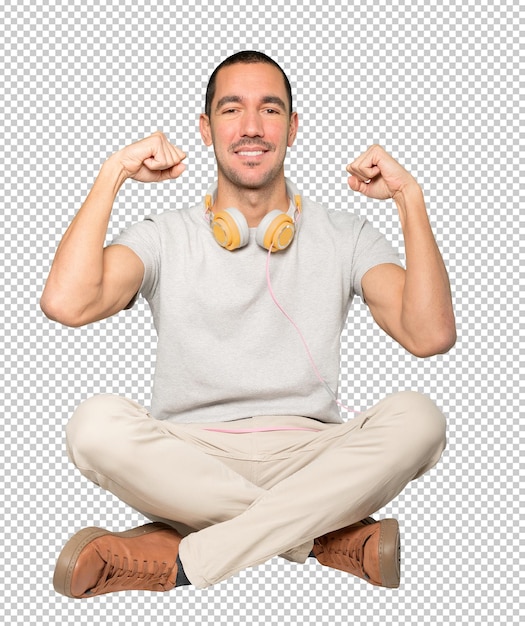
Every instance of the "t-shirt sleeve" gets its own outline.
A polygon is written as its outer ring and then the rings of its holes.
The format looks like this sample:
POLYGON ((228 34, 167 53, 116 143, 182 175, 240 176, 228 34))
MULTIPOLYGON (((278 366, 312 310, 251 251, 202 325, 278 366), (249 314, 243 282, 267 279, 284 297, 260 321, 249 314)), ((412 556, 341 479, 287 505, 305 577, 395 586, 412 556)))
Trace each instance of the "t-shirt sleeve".
POLYGON ((365 219, 360 218, 356 221, 355 228, 355 242, 352 263, 352 281, 354 293, 363 298, 362 285, 362 279, 368 270, 378 265, 391 263, 403 267, 399 253, 380 231, 375 228, 365 219))
POLYGON ((142 294, 148 301, 153 298, 157 288, 159 276, 160 243, 160 239, 158 226, 154 217, 150 217, 127 228, 118 235, 109 245, 123 245, 129 247, 142 260, 144 267, 144 275, 139 291, 135 297, 130 303, 127 308, 131 308, 135 303, 138 293, 142 294))

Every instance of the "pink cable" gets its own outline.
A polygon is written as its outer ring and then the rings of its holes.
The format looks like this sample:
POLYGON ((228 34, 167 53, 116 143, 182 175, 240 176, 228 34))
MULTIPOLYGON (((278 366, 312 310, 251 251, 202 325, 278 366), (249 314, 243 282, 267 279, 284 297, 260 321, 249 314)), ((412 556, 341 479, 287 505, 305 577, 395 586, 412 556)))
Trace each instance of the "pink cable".
POLYGON ((268 289, 271 297, 274 303, 286 318, 293 326, 297 332, 307 353, 310 362, 317 378, 324 386, 337 404, 346 411, 356 413, 360 413, 360 411, 346 406, 338 400, 335 394, 319 371, 316 365, 313 357, 305 339, 301 331, 295 322, 284 309, 277 299, 272 287, 270 276, 270 259, 272 252, 272 248, 270 247, 267 257, 266 264, 266 276, 268 289))
POLYGON ((273 426, 271 427, 249 428, 238 429, 222 428, 204 428, 204 430, 215 432, 235 434, 247 434, 264 432, 287 431, 302 431, 319 432, 319 429, 299 427, 273 426))

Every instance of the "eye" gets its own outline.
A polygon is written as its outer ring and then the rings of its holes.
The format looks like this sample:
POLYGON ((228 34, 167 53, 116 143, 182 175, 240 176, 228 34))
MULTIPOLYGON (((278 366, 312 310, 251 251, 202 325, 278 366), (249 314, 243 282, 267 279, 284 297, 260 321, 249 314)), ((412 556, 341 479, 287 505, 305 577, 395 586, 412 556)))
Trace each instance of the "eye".
POLYGON ((221 115, 225 115, 229 116, 237 113, 238 112, 238 108, 231 107, 227 107, 227 108, 222 109, 220 113, 221 115))

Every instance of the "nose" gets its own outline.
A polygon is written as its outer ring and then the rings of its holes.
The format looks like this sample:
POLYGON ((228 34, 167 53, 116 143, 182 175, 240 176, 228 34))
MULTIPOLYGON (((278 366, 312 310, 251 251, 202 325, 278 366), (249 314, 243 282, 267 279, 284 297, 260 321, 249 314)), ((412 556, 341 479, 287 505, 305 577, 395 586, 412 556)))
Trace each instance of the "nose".
POLYGON ((264 130, 261 117, 258 111, 251 111, 245 110, 242 116, 241 125, 240 131, 242 136, 246 136, 253 137, 257 136, 260 137, 264 136, 264 130))

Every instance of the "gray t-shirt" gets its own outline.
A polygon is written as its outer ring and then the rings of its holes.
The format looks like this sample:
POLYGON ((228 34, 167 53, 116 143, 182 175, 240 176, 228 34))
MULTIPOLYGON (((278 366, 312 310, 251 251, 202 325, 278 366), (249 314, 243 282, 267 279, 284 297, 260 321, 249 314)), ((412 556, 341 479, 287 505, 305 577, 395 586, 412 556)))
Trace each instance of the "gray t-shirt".
MULTIPOLYGON (((211 234, 203 203, 191 208, 165 212, 151 217, 126 229, 113 243, 129 246, 141 259, 146 269, 140 291, 150 305, 158 337, 157 354, 151 412, 154 417, 181 422, 223 422, 261 415, 299 415, 337 424, 342 421, 334 399, 317 377, 298 332, 272 300, 266 280, 267 252, 255 242, 255 229, 251 229, 249 245, 233 252, 220 247, 211 234)), ((288 249, 270 255, 270 277, 275 296, 302 333, 318 370, 333 391, 337 391, 340 363, 340 338, 354 293, 362 297, 361 278, 371 267, 385 263, 400 264, 399 256, 387 240, 364 219, 348 212, 328 210, 304 197, 295 237, 288 249)), ((288 192, 291 198, 298 192, 287 179, 288 192)))

